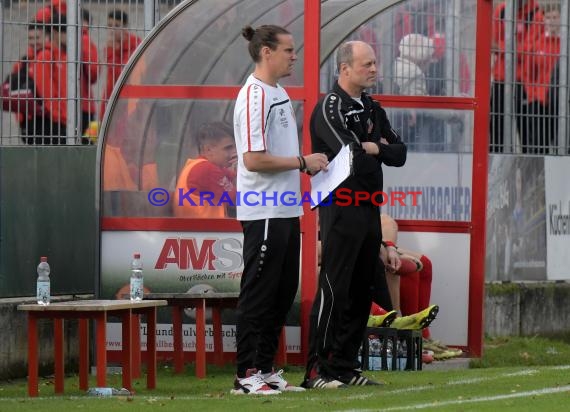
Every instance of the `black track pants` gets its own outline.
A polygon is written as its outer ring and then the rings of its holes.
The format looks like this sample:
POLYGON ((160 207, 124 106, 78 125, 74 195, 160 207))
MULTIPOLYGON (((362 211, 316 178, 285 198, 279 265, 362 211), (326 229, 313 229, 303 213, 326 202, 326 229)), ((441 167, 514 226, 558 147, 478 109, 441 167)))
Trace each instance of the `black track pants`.
POLYGON ((247 369, 255 368, 265 373, 271 371, 281 332, 297 291, 299 279, 300 231, 299 218, 284 218, 241 222, 244 234, 244 244, 243 249, 244 267, 240 287, 240 295, 238 300, 236 341, 237 345, 237 375, 243 378, 247 369))
POLYGON ((379 209, 373 205, 359 206, 338 206, 333 204, 319 209, 320 227, 322 242, 322 264, 317 293, 311 312, 311 326, 308 369, 317 361, 322 370, 331 376, 341 375, 359 366, 357 359, 358 351, 361 344, 371 306, 373 280, 378 262, 379 245, 381 240, 379 209))

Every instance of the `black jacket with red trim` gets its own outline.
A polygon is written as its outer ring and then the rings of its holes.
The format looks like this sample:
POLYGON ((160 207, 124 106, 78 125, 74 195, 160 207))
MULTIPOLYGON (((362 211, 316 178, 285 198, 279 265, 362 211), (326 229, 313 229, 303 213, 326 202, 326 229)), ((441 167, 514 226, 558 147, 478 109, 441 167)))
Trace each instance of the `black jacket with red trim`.
POLYGON ((353 153, 353 166, 352 175, 338 187, 345 188, 355 191, 364 191, 371 194, 383 190, 383 177, 381 165, 400 167, 405 164, 407 156, 407 148, 399 136, 392 128, 384 109, 366 93, 361 94, 363 106, 352 98, 335 82, 332 91, 319 100, 312 113, 310 127, 313 153, 325 153, 330 161, 335 156, 343 146, 349 144, 353 153), (379 145, 380 153, 376 157, 365 153, 361 142, 373 142, 379 145), (381 138, 385 139, 389 144, 380 143, 381 138))

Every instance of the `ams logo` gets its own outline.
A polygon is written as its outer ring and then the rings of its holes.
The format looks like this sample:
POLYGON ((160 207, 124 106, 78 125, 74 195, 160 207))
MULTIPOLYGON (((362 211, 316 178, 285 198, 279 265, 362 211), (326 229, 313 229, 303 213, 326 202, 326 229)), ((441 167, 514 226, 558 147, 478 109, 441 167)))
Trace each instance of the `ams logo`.
POLYGON ((167 238, 163 245, 159 256, 155 265, 155 269, 160 270, 166 269, 169 264, 175 265, 182 270, 207 270, 229 272, 243 269, 242 242, 234 238, 205 238, 201 240, 201 244, 196 238, 167 238))

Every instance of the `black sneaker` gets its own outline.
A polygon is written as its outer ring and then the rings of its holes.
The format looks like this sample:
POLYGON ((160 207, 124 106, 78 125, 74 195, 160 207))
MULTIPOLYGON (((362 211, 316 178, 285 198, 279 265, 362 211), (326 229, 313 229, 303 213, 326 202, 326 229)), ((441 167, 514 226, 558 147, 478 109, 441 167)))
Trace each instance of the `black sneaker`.
POLYGON ((346 388, 349 386, 342 382, 333 378, 325 376, 320 375, 316 375, 315 377, 309 379, 305 379, 300 386, 306 389, 339 389, 346 388))
POLYGON ((355 370, 354 372, 337 377, 339 381, 346 385, 355 386, 377 386, 382 385, 385 383, 375 381, 367 378, 361 374, 361 371, 355 370))

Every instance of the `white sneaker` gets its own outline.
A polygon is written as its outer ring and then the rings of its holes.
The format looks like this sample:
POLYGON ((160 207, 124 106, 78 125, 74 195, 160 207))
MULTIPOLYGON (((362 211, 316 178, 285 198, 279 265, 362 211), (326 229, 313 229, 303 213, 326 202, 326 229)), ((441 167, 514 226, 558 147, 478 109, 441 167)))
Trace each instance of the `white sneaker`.
POLYGON ((298 392, 305 391, 305 389, 301 387, 292 385, 287 382, 282 376, 283 372, 282 369, 277 372, 274 371, 270 373, 264 374, 264 381, 270 388, 284 392, 298 392))
POLYGON ((280 394, 281 391, 273 389, 265 382, 261 371, 257 371, 255 368, 247 370, 245 378, 236 378, 234 382, 234 389, 231 390, 231 394, 239 395, 243 394, 258 395, 271 395, 280 394))

